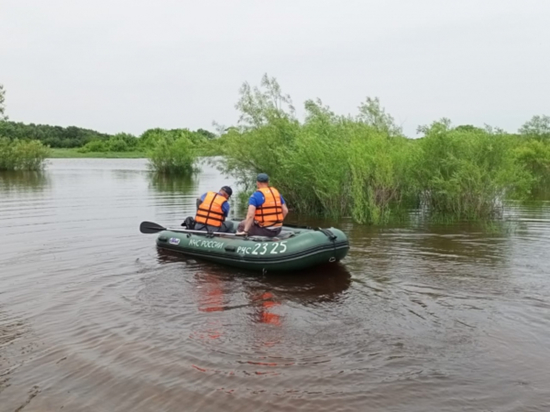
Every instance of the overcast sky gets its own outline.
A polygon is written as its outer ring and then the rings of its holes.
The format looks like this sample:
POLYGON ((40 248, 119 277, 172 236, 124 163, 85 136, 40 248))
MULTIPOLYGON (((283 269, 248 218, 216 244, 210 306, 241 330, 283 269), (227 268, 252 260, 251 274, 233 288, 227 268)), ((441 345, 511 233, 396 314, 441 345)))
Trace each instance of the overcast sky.
POLYGON ((6 88, 6 112, 11 120, 65 126, 74 125, 109 133, 126 132, 138 135, 150 127, 204 129, 213 130, 212 120, 228 126, 236 123, 238 114, 234 107, 242 82, 258 85, 264 72, 277 78, 284 92, 290 94, 296 107, 301 110, 304 100, 319 97, 338 114, 354 114, 367 96, 377 97, 410 137, 416 136, 416 127, 447 116, 455 124, 491 125, 514 131, 535 114, 550 114, 550 0, 200 0, 91 0, 0 0, 0 83, 6 88))

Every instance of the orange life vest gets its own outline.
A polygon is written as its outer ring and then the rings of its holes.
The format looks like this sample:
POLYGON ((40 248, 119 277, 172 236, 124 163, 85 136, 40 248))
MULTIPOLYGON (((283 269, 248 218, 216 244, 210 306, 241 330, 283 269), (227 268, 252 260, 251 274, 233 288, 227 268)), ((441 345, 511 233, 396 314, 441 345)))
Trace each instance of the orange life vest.
POLYGON ((223 202, 226 202, 226 198, 218 193, 214 192, 207 192, 203 202, 199 205, 195 219, 195 222, 216 227, 221 227, 225 219, 225 216, 222 209, 223 202))
POLYGON ((263 204, 255 209, 255 220, 260 227, 281 227, 283 223, 283 213, 280 193, 273 187, 262 188, 257 190, 264 195, 265 200, 263 204))

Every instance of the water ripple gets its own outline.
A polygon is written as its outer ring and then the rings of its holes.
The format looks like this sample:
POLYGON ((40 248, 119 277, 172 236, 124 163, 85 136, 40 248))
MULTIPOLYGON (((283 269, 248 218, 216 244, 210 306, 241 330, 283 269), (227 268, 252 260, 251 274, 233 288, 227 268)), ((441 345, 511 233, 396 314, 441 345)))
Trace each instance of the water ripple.
POLYGON ((98 410, 121 411, 195 410, 398 411, 544 411, 548 409, 550 369, 550 269, 546 255, 550 238, 550 204, 512 206, 504 221, 488 227, 476 224, 438 225, 412 224, 405 227, 374 228, 354 225, 349 220, 308 222, 317 225, 337 224, 349 233, 352 249, 342 265, 291 274, 261 276, 155 250, 154 237, 141 235, 136 228, 143 219, 176 225, 193 212, 197 195, 227 183, 211 165, 203 164, 202 174, 192 179, 163 178, 149 175, 145 160, 55 159, 43 175, 0 175, 0 366, 0 394, 3 410, 98 410))

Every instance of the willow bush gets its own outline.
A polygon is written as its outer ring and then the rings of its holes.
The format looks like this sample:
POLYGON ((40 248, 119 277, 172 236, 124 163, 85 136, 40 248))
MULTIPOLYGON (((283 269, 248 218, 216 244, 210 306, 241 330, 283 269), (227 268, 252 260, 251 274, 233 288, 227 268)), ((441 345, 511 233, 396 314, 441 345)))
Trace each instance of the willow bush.
POLYGON ((402 214, 405 208, 416 205, 416 198, 414 194, 415 182, 412 175, 412 169, 417 151, 415 146, 403 138, 388 139, 388 136, 362 124, 349 147, 349 161, 350 165, 352 190, 351 194, 352 204, 351 215, 356 222, 363 223, 387 223, 391 218, 402 214))
POLYGON ((286 146, 287 150, 285 154, 280 156, 274 176, 279 187, 296 210, 303 213, 339 216, 348 210, 349 188, 349 170, 345 167, 347 155, 347 136, 338 131, 344 127, 344 119, 334 115, 328 107, 324 107, 320 101, 307 101, 306 106, 306 123, 296 128, 293 141, 286 146))
POLYGON ((521 198, 530 191, 532 177, 516 160, 514 153, 514 137, 501 132, 496 132, 475 128, 469 129, 451 128, 448 120, 432 123, 434 124, 424 130, 425 136, 418 141, 421 153, 414 168, 420 196, 432 213, 449 215, 460 219, 491 218, 501 211, 502 202, 508 198, 521 198))
POLYGON ((547 192, 550 190, 550 139, 541 140, 534 138, 525 138, 521 139, 517 139, 514 154, 517 161, 523 169, 530 173, 532 180, 532 190, 534 193, 547 192))
POLYGON ((198 157, 196 153, 194 143, 183 133, 166 133, 158 132, 154 140, 151 144, 152 148, 148 151, 147 155, 149 159, 150 166, 153 171, 158 173, 178 175, 187 175, 192 173, 195 169, 195 165, 198 157))
POLYGON ((223 153, 226 159, 221 167, 225 173, 234 176, 249 189, 257 172, 264 172, 270 175, 272 184, 278 188, 295 211, 302 213, 327 215, 334 217, 352 215, 358 222, 375 223, 387 220, 392 210, 400 207, 406 187, 399 177, 411 162, 406 162, 407 157, 403 150, 409 146, 404 138, 399 136, 399 128, 383 122, 394 121, 382 112, 376 113, 379 109, 378 100, 369 100, 357 118, 336 115, 319 100, 305 102, 306 118, 302 124, 295 118, 291 102, 287 96, 283 96, 273 80, 264 77, 262 84, 266 90, 262 91, 245 86, 241 91, 242 95, 237 107, 244 111, 242 118, 245 124, 239 129, 233 130, 224 137, 223 153), (363 113, 368 108, 369 117, 363 113))
POLYGON ((46 159, 49 154, 49 148, 36 140, 13 140, 6 138, 0 138, 0 170, 28 170, 35 171, 40 170, 44 167, 46 159))
POLYGON ((452 127, 447 119, 419 129, 424 135, 417 139, 408 139, 381 106, 379 100, 368 98, 360 105, 357 116, 338 116, 319 100, 305 102, 305 120, 298 121, 290 98, 282 93, 277 81, 264 76, 260 88, 251 88, 246 82, 241 89, 240 99, 236 106, 242 113, 239 128, 233 128, 220 139, 224 159, 219 169, 234 177, 249 190, 253 187, 256 173, 263 172, 270 174, 272 184, 279 189, 292 209, 301 213, 332 216, 351 216, 355 222, 377 224, 384 223, 410 209, 419 207, 432 216, 445 216, 446 220, 465 219, 487 219, 498 215, 506 198, 524 198, 538 186, 550 183, 550 146, 547 142, 488 128, 482 129, 471 126, 452 127))

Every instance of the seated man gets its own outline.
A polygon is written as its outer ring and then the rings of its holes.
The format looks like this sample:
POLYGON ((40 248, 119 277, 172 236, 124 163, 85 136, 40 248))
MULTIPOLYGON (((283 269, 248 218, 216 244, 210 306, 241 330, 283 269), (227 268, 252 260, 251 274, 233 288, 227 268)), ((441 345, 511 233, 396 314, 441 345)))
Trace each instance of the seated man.
POLYGON ((197 199, 197 213, 195 217, 195 230, 201 230, 211 232, 233 232, 233 221, 226 222, 226 218, 229 213, 230 207, 227 201, 232 194, 232 189, 227 186, 223 186, 218 193, 214 192, 207 192, 197 199))
POLYGON ((281 231, 284 219, 288 213, 288 209, 283 198, 275 187, 269 187, 269 176, 263 172, 257 175, 257 191, 250 197, 248 210, 246 219, 239 224, 236 235, 264 236, 273 237, 278 235, 281 231))

